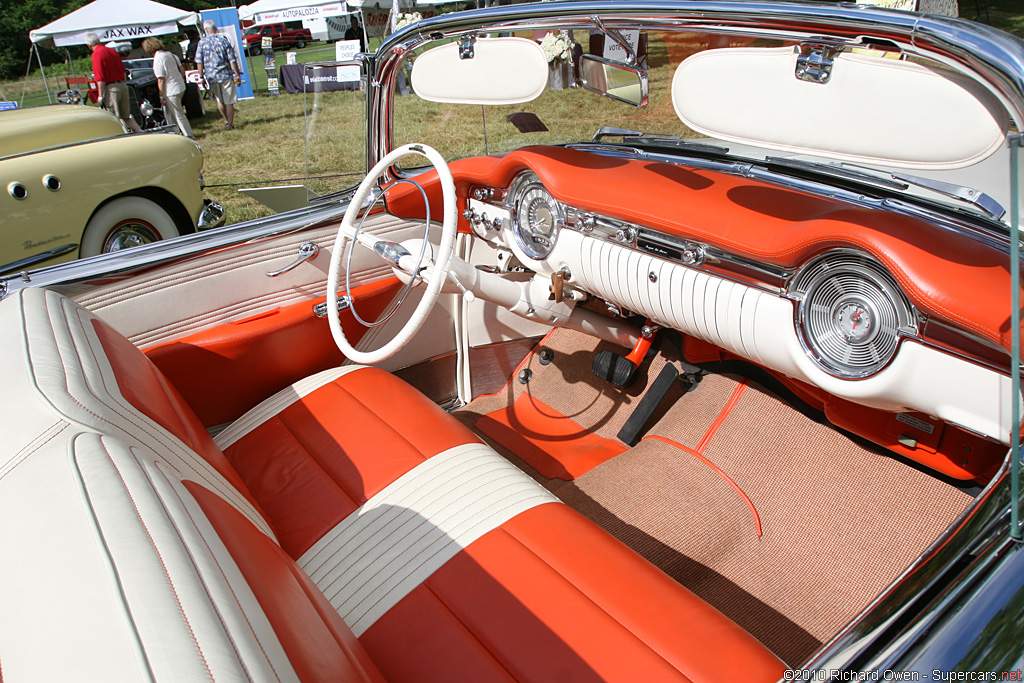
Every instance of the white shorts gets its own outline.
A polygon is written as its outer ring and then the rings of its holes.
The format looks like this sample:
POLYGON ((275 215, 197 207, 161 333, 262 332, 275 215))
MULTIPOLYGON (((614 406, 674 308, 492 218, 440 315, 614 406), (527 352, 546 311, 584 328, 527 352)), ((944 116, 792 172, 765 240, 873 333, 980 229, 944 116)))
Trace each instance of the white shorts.
POLYGON ((208 89, 216 101, 225 105, 233 105, 238 102, 236 86, 233 80, 229 80, 223 83, 217 83, 211 80, 207 80, 208 89))

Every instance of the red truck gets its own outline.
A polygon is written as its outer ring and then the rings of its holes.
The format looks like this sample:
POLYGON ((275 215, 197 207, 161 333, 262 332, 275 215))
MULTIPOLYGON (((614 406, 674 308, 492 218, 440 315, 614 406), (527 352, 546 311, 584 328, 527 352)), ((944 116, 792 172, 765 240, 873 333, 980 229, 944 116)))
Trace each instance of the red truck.
POLYGON ((312 40, 311 32, 305 28, 288 28, 283 22, 252 27, 246 30, 243 36, 245 43, 245 49, 247 53, 254 56, 260 54, 262 50, 262 38, 267 37, 273 38, 273 49, 301 49, 312 40))

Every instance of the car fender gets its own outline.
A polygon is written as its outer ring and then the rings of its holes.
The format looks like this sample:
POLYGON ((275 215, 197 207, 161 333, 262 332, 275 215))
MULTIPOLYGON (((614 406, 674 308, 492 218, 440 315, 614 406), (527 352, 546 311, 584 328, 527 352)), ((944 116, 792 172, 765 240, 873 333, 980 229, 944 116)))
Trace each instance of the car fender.
MULTIPOLYGON (((1 197, 5 228, 0 234, 0 261, 9 262, 28 257, 64 244, 80 242, 85 227, 96 210, 111 199, 129 194, 145 196, 164 206, 184 229, 183 215, 187 216, 190 230, 194 228, 203 208, 200 174, 203 163, 202 154, 197 145, 184 137, 171 134, 139 134, 119 136, 0 159, 0 181, 5 191, 1 197)), ((68 260, 78 257, 77 249, 61 258, 68 260)))

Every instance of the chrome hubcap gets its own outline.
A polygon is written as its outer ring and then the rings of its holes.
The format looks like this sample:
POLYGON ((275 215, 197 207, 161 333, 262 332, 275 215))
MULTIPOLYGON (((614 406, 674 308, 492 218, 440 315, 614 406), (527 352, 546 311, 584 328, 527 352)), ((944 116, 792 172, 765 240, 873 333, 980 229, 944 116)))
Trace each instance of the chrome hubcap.
POLYGON ((136 218, 118 224, 111 230, 104 242, 102 252, 107 253, 158 241, 159 237, 157 231, 149 224, 136 218))

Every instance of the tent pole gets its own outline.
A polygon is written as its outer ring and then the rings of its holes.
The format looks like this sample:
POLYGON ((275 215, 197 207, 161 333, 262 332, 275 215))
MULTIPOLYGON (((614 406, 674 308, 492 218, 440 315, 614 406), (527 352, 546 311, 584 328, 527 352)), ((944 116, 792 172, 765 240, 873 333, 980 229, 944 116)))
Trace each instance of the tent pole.
POLYGON ((25 94, 29 80, 34 45, 34 43, 30 48, 29 54, 26 67, 26 73, 23 82, 22 94, 18 104, 19 108, 23 108, 24 104, 25 94))
MULTIPOLYGON (((47 95, 48 103, 52 104, 53 102, 49 88, 45 72, 37 45, 33 44, 32 48, 35 52, 42 76, 43 76, 44 85, 47 95)), ((30 60, 31 62, 31 55, 30 60)))

